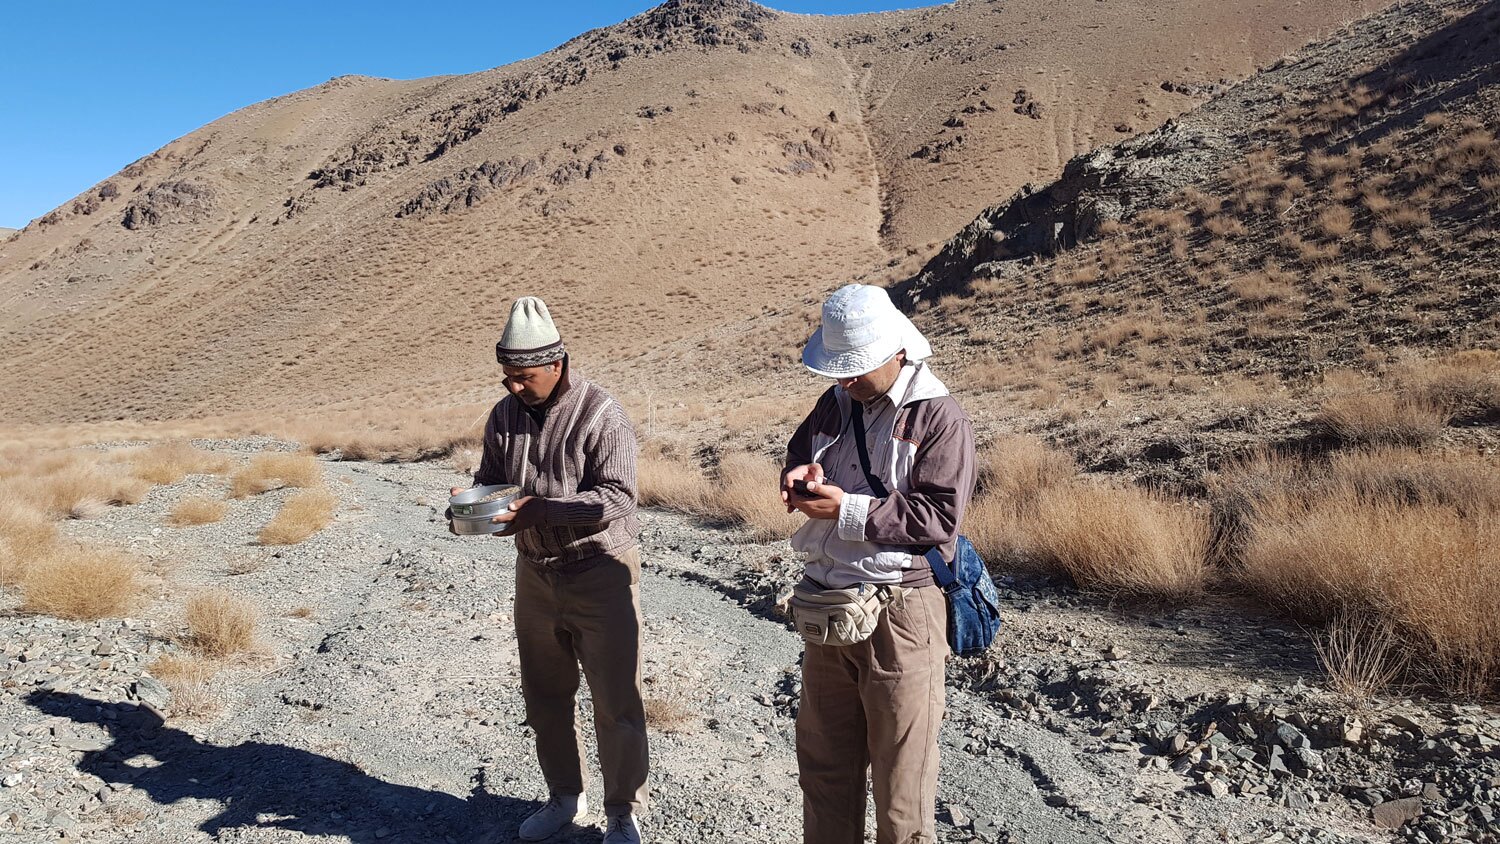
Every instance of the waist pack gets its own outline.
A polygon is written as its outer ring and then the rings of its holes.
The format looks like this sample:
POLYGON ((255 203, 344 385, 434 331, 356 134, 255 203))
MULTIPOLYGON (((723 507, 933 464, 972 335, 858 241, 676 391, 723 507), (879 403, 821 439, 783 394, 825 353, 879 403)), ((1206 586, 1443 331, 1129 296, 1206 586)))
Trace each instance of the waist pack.
POLYGON ((926 557, 938 586, 944 591, 947 604, 947 638, 950 649, 955 655, 966 656, 983 652, 991 645, 1001 625, 998 590, 984 562, 967 538, 960 535, 957 540, 955 559, 951 568, 942 558, 937 547, 927 552, 926 557))
POLYGON ((798 633, 810 644, 846 646, 865 641, 874 632, 884 608, 901 594, 900 587, 862 583, 852 587, 840 589, 825 589, 805 577, 794 588, 789 601, 789 610, 798 633))

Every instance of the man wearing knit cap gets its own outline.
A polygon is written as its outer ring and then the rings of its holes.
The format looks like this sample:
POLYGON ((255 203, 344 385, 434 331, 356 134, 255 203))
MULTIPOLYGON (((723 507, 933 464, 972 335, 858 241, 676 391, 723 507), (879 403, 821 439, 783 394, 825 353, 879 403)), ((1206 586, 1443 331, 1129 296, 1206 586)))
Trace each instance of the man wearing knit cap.
POLYGON ((823 306, 821 325, 804 347, 802 361, 811 372, 835 380, 791 438, 781 486, 783 503, 810 518, 792 537, 792 546, 805 556, 804 587, 823 593, 864 586, 885 605, 867 639, 806 642, 796 739, 806 844, 863 844, 867 774, 873 782, 877 844, 930 844, 935 841, 935 800, 938 771, 938 734, 944 706, 947 606, 924 555, 935 547, 946 561, 954 561, 959 524, 976 483, 972 422, 925 362, 932 352, 929 343, 880 287, 850 284, 832 293, 823 306))
POLYGON ((494 520, 508 525, 498 536, 514 536, 518 555, 514 608, 522 687, 528 723, 535 732, 540 766, 549 790, 549 801, 520 825, 519 838, 529 841, 545 840, 587 813, 583 774, 584 756, 575 715, 581 668, 591 691, 604 790, 605 844, 636 844, 642 840, 637 819, 647 797, 648 750, 642 691, 635 435, 623 408, 601 388, 571 373, 566 349, 543 300, 525 296, 515 301, 496 352, 509 394, 495 405, 486 424, 482 460, 474 484, 518 484, 523 495, 494 520))

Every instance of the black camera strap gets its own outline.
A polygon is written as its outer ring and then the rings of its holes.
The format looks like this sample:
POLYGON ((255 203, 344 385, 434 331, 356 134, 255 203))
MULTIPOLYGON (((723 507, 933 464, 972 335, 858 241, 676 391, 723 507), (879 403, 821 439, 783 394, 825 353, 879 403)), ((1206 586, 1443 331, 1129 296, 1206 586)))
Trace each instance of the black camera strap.
POLYGON ((860 463, 868 485, 878 498, 885 498, 889 496, 889 491, 881 479, 872 472, 866 439, 866 432, 863 420, 863 408, 862 403, 850 397, 851 421, 860 463))

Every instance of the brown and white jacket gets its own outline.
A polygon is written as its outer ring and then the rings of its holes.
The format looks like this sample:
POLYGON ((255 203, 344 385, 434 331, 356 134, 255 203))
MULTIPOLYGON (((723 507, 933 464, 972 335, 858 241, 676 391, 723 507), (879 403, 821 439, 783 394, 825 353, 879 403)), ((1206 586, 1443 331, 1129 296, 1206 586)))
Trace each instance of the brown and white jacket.
POLYGON ((602 387, 566 373, 540 427, 519 399, 510 394, 495 405, 486 424, 481 464, 473 479, 476 485, 508 483, 520 486, 523 494, 547 498, 544 525, 515 535, 519 556, 544 566, 567 569, 602 555, 617 555, 635 546, 638 535, 636 469, 637 441, 626 412, 602 387))
POLYGON ((884 483, 890 495, 876 498, 861 469, 850 416, 851 397, 839 386, 830 387, 795 433, 788 446, 787 468, 814 462, 821 464, 828 480, 846 491, 837 520, 810 520, 792 536, 793 548, 806 554, 806 575, 830 588, 843 588, 860 582, 922 584, 931 578, 922 554, 937 546, 946 560, 953 559, 960 523, 973 493, 977 470, 972 422, 924 362, 905 365, 890 392, 863 406, 871 471, 884 483))

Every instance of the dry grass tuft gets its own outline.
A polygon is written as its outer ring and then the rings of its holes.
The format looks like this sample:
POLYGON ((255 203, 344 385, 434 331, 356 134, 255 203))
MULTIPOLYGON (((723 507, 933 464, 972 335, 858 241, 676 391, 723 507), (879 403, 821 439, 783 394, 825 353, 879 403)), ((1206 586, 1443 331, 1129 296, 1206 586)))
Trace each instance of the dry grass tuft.
POLYGON ((209 590, 193 596, 186 605, 185 617, 188 630, 187 642, 194 651, 207 657, 222 658, 248 650, 253 646, 258 612, 248 603, 222 590, 209 590))
POLYGON ((1207 522, 1199 512, 1138 489, 1097 487, 1080 480, 1073 460, 1033 439, 1018 437, 1003 440, 986 450, 980 492, 961 525, 982 556, 995 565, 1065 574, 1081 587, 1130 596, 1182 600, 1202 591, 1208 538, 1207 522))
POLYGON ((643 506, 659 507, 702 517, 707 513, 706 503, 711 496, 711 486, 697 464, 665 452, 656 444, 648 444, 642 450, 637 466, 637 483, 640 502, 643 506))
POLYGON ((171 708, 174 715, 193 717, 206 717, 221 711, 222 703, 211 690, 211 683, 219 668, 213 661, 197 657, 178 655, 164 655, 151 664, 147 671, 162 681, 172 694, 171 708))
POLYGON ((1429 442, 1439 435, 1447 420, 1446 415, 1424 401, 1411 399, 1392 392, 1373 392, 1348 394, 1334 397, 1325 402, 1317 418, 1317 423, 1330 434, 1345 443, 1359 445, 1418 445, 1429 442))
POLYGON ((1037 566, 1066 574, 1080 587, 1136 597, 1179 601, 1191 598, 1202 592, 1209 535, 1207 520, 1199 511, 1135 488, 1094 487, 1082 483, 1052 488, 1039 497, 1035 521, 1021 526, 1021 554, 1037 566))
POLYGON ((1243 535, 1235 556, 1243 584, 1268 603, 1298 618, 1320 622, 1351 615, 1387 621, 1415 653, 1412 669, 1449 692, 1466 695, 1485 694, 1500 685, 1500 472, 1492 460, 1461 455, 1435 456, 1408 450, 1383 450, 1338 457, 1325 464, 1305 464, 1291 458, 1266 458, 1232 470, 1221 486, 1238 490, 1243 535))
POLYGON ((714 518, 746 526, 751 532, 753 542, 765 542, 788 538, 806 519, 799 513, 787 514, 778 494, 780 464, 767 458, 743 452, 733 452, 723 458, 720 465, 718 486, 710 500, 714 518))
POLYGON ((697 713, 690 707, 675 699, 652 697, 647 696, 644 700, 645 717, 648 726, 662 733, 679 733, 688 731, 697 721, 697 713))
POLYGON ((189 474, 222 474, 230 468, 231 464, 228 458, 197 449, 187 443, 178 442, 152 446, 129 455, 135 476, 158 485, 174 484, 189 474))
POLYGON ((227 504, 222 500, 200 496, 194 496, 182 499, 173 509, 168 520, 173 526, 185 526, 215 523, 221 520, 227 512, 227 504))
POLYGON ((59 545, 27 566, 21 582, 24 598, 21 610, 69 619, 82 620, 121 616, 131 609, 139 593, 139 565, 124 553, 110 549, 75 545, 59 545))
POLYGON ((1387 688, 1403 673, 1407 660, 1398 635, 1387 620, 1342 616, 1330 622, 1322 633, 1315 638, 1314 643, 1320 663, 1328 677, 1330 687, 1351 702, 1364 704, 1387 688))
POLYGON ((767 542, 786 538, 804 522, 802 515, 786 513, 777 491, 779 464, 767 458, 745 452, 730 452, 721 459, 716 480, 709 479, 696 464, 649 446, 643 453, 636 469, 641 504, 674 510, 712 522, 747 527, 752 541, 767 542))
POLYGON ((55 547, 56 529, 43 513, 12 497, 0 497, 0 588, 20 585, 31 564, 55 547))
POLYGON ((962 529, 981 556, 995 565, 1020 566, 1026 563, 1017 544, 1023 525, 1036 518, 1038 501, 1044 492, 1074 482, 1077 476, 1077 467, 1071 458, 1033 438, 1017 436, 1000 440, 987 447, 980 456, 979 492, 965 514, 962 529))
POLYGON ((134 477, 109 473, 101 467, 79 461, 66 466, 53 473, 28 478, 22 482, 26 497, 54 518, 89 518, 114 505, 133 505, 144 499, 152 485, 148 482, 134 477))
POLYGON ((321 482, 322 473, 316 459, 306 454, 269 453, 256 456, 248 465, 233 474, 231 481, 230 498, 243 498, 285 486, 303 488, 315 486, 321 482))
POLYGON ((288 498, 276 515, 259 533, 258 540, 262 545, 290 545, 303 541, 328 525, 338 504, 338 499, 325 488, 303 490, 288 498))
POLYGON ((1409 399, 1422 405, 1434 408, 1458 424, 1482 424, 1500 422, 1500 352, 1476 349, 1456 353, 1436 359, 1419 358, 1407 361, 1396 370, 1395 375, 1409 399))

